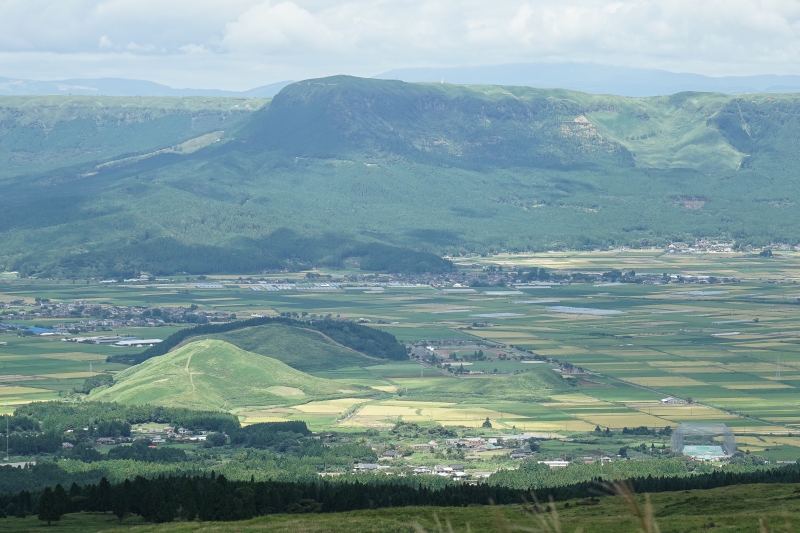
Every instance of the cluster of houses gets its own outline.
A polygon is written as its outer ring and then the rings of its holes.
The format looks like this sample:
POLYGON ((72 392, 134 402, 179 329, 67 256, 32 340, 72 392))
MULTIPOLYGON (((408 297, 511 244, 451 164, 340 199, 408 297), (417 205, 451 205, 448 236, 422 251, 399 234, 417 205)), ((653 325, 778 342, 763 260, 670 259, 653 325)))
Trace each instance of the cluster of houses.
MULTIPOLYGON (((142 439, 148 439, 155 446, 165 444, 167 440, 199 443, 205 441, 207 436, 201 433, 196 434, 191 430, 184 428, 165 427, 161 429, 144 430, 144 435, 141 434, 134 437, 101 437, 94 440, 94 444, 99 445, 113 445, 130 442, 142 439)), ((75 446, 69 442, 62 442, 62 448, 67 449, 71 449, 75 446)))
MULTIPOLYGON (((472 454, 463 456, 467 460, 480 458, 479 453, 505 449, 510 449, 509 459, 515 460, 533 459, 536 455, 525 445, 529 442, 548 439, 551 435, 544 433, 523 433, 489 437, 481 436, 446 439, 442 445, 432 440, 426 443, 413 444, 409 446, 416 452, 432 452, 441 448, 454 449, 472 454)), ((494 472, 466 472, 463 464, 450 464, 431 466, 417 466, 405 465, 398 475, 435 475, 463 481, 467 483, 476 483, 479 479, 487 477, 494 472)), ((395 450, 385 450, 379 454, 379 463, 359 463, 353 466, 354 472, 371 472, 388 471, 385 473, 396 473, 397 464, 380 464, 382 460, 400 459, 403 455, 395 450)), ((538 460, 537 462, 553 469, 563 468, 580 461, 557 458, 553 460, 538 460)), ((597 457, 589 456, 582 458, 583 464, 608 464, 616 458, 607 456, 597 457)))
POLYGON ((131 307, 92 303, 79 300, 70 303, 54 302, 37 298, 36 303, 29 303, 19 300, 9 303, 0 302, 0 309, 4 310, 4 317, 25 320, 44 318, 58 318, 71 319, 45 329, 15 324, 6 324, 6 329, 16 329, 25 330, 37 335, 64 335, 95 331, 106 331, 127 327, 161 327, 168 323, 192 323, 225 322, 235 318, 234 314, 223 311, 202 311, 196 308, 174 307, 131 307))
MULTIPOLYGON (((449 465, 421 466, 415 467, 409 472, 413 475, 435 475, 458 480, 469 481, 488 477, 494 472, 467 472, 462 464, 449 464, 449 465)), ((353 468, 354 473, 375 473, 393 468, 389 465, 373 463, 356 463, 353 468)), ((574 462, 559 458, 554 460, 541 460, 536 462, 546 465, 551 469, 565 468, 574 462)), ((607 456, 602 457, 583 457, 583 464, 608 464, 614 459, 607 456)), ((515 450, 510 456, 515 459, 526 459, 532 457, 530 450, 515 450)))
MULTIPOLYGON (((444 445, 445 448, 457 449, 465 451, 480 452, 498 450, 515 446, 521 441, 526 441, 530 439, 547 439, 547 435, 536 433, 523 433, 525 434, 507 435, 503 435, 495 437, 485 437, 481 436, 446 439, 444 445)), ((441 446, 436 441, 432 440, 425 443, 419 443, 411 444, 410 447, 414 452, 430 452, 435 451, 441 446)), ((402 455, 393 450, 387 450, 381 453, 380 457, 386 459, 391 459, 398 458, 402 455)))
POLYGON ((154 437, 149 438, 153 444, 163 444, 167 438, 174 440, 188 442, 201 442, 205 441, 207 436, 201 433, 196 434, 191 430, 184 428, 176 428, 169 426, 162 430, 154 429, 150 432, 158 434, 154 437))
POLYGON ((61 318, 74 320, 56 324, 41 332, 32 331, 36 334, 58 334, 63 335, 94 331, 105 331, 127 327, 160 327, 168 323, 198 323, 228 321, 236 317, 232 313, 221 311, 201 311, 196 308, 172 307, 117 306, 77 300, 70 303, 52 302, 46 299, 37 299, 36 303, 26 303, 20 300, 10 303, 0 302, 0 309, 6 309, 5 316, 28 320, 40 318, 46 319, 61 318))
MULTIPOLYGON (((468 474, 465 470, 463 465, 459 464, 451 464, 449 465, 437 465, 432 468, 425 466, 420 466, 415 468, 410 472, 414 475, 435 475, 457 479, 462 479, 474 476, 474 474, 468 474)), ((357 473, 372 473, 389 469, 391 466, 372 463, 358 463, 353 466, 353 471, 357 473)))
POLYGON ((701 240, 692 245, 680 242, 671 243, 666 250, 669 253, 697 253, 720 252, 732 252, 735 245, 734 243, 719 243, 706 240, 701 240))

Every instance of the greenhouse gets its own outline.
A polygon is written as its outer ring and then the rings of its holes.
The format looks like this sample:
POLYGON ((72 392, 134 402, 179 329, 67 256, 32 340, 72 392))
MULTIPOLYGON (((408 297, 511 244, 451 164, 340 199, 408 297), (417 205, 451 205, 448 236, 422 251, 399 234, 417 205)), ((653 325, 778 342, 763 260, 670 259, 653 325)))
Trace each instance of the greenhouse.
POLYGON ((671 445, 672 451, 683 454, 702 461, 718 461, 733 455, 737 451, 735 436, 732 430, 726 424, 681 424, 672 432, 671 445))

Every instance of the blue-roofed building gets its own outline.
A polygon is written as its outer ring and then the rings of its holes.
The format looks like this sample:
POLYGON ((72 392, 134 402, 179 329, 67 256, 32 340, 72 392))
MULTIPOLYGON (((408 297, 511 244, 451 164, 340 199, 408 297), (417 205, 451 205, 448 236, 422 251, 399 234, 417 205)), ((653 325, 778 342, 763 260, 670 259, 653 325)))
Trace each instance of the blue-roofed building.
POLYGON ((29 326, 20 324, 0 324, 3 327, 7 329, 12 329, 20 331, 28 331, 36 335, 54 335, 59 333, 58 331, 50 329, 33 326, 29 326))

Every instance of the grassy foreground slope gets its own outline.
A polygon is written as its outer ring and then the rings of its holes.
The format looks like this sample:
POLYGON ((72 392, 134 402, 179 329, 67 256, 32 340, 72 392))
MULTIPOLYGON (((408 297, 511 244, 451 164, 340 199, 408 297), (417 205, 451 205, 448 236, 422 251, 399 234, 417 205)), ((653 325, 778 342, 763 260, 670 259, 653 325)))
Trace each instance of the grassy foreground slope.
MULTIPOLYGON (((499 533, 512 530, 551 532, 632 533, 642 530, 632 510, 621 497, 601 497, 597 505, 580 506, 576 500, 557 504, 557 516, 547 516, 548 528, 541 520, 545 516, 528 514, 521 506, 501 506, 490 509, 482 506, 458 507, 412 507, 325 514, 276 515, 240 522, 203 522, 144 525, 138 516, 127 517, 121 525, 111 514, 66 514, 54 529, 71 532, 128 531, 138 533, 160 532, 167 533, 211 532, 374 533, 411 533, 444 531, 486 533, 499 533)), ((649 495, 655 521, 663 532, 703 533, 709 531, 722 531, 734 533, 785 532, 796 531, 800 525, 800 503, 795 485, 743 485, 703 491, 699 490, 649 495)), ((0 532, 17 533, 43 530, 43 523, 31 516, 24 519, 10 518, 0 521, 0 532)), ((642 507, 646 503, 643 495, 636 498, 642 507)))
MULTIPOLYGON (((141 270, 158 273, 242 272, 312 264, 341 265, 354 256, 378 270, 399 269, 402 254, 381 262, 362 258, 389 256, 388 248, 365 250, 365 246, 397 246, 436 254, 508 250, 589 249, 607 246, 664 246, 673 241, 710 237, 757 245, 799 242, 800 160, 800 97, 793 95, 727 95, 694 92, 655 98, 631 98, 554 89, 409 83, 338 76, 287 85, 272 101, 225 131, 225 139, 189 154, 168 153, 98 169, 95 162, 7 180, 0 208, 30 204, 16 216, 0 217, 0 265, 26 274, 71 275, 123 275, 141 270)), ((419 270, 437 266, 423 256, 412 260, 419 270)))
POLYGON ((349 385, 346 391, 336 382, 310 376, 277 360, 243 350, 223 341, 215 340, 204 340, 193 342, 165 355, 151 359, 124 371, 117 376, 114 385, 90 396, 90 400, 115 402, 134 405, 149 404, 212 410, 228 410, 240 407, 291 404, 315 399, 370 394, 368 389, 349 385))
POLYGON ((352 366, 366 366, 378 364, 383 360, 369 357, 355 351, 336 344, 319 333, 311 330, 277 324, 270 324, 213 335, 210 338, 223 340, 244 350, 278 360, 298 370, 305 372, 325 371, 352 366))

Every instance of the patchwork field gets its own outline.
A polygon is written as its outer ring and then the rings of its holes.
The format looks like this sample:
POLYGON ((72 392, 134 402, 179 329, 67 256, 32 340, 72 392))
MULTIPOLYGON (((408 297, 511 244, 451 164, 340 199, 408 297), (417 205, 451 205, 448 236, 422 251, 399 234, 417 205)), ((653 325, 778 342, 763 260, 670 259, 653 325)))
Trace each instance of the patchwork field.
MULTIPOLYGON (((401 340, 420 347, 430 344, 455 356, 468 374, 460 375, 417 362, 383 363, 328 344, 317 333, 307 332, 308 343, 322 343, 327 355, 313 358, 277 331, 237 332, 217 336, 248 351, 278 359, 313 377, 334 381, 342 398, 323 401, 274 387, 259 403, 245 402, 230 407, 245 423, 302 418, 318 429, 384 427, 401 420, 476 427, 489 417, 495 427, 568 433, 604 428, 675 426, 684 422, 725 422, 737 432, 743 446, 800 454, 800 444, 793 437, 800 433, 800 287, 800 254, 782 251, 773 258, 747 257, 743 254, 664 254, 656 250, 473 257, 463 261, 462 268, 480 272, 484 267, 523 268, 533 266, 593 273, 619 269, 693 276, 735 277, 739 281, 712 285, 672 283, 665 285, 586 283, 446 292, 427 286, 386 286, 380 291, 250 291, 247 284, 229 284, 213 293, 197 289, 170 291, 147 287, 57 284, 46 281, 0 277, 0 301, 50 299, 56 301, 111 301, 118 305, 180 306, 248 314, 311 313, 367 320, 401 340), (533 354, 553 358, 563 365, 520 361, 533 354), (361 399, 347 392, 369 387, 378 397, 361 399), (487 360, 464 360, 479 346, 487 360), (751 440, 762 435, 775 437, 768 445, 751 440), (665 397, 674 397, 685 403, 661 404, 665 397), (580 369, 564 375, 564 363, 580 369)), ((59 397, 81 383, 89 371, 117 373, 126 367, 105 362, 106 355, 120 352, 118 348, 60 342, 51 338, 1 335, 0 355, 0 409, 10 410, 14 404, 59 397)), ((131 331, 133 335, 164 338, 177 328, 131 331)), ((290 384, 276 383, 269 386, 304 389, 290 384)))

